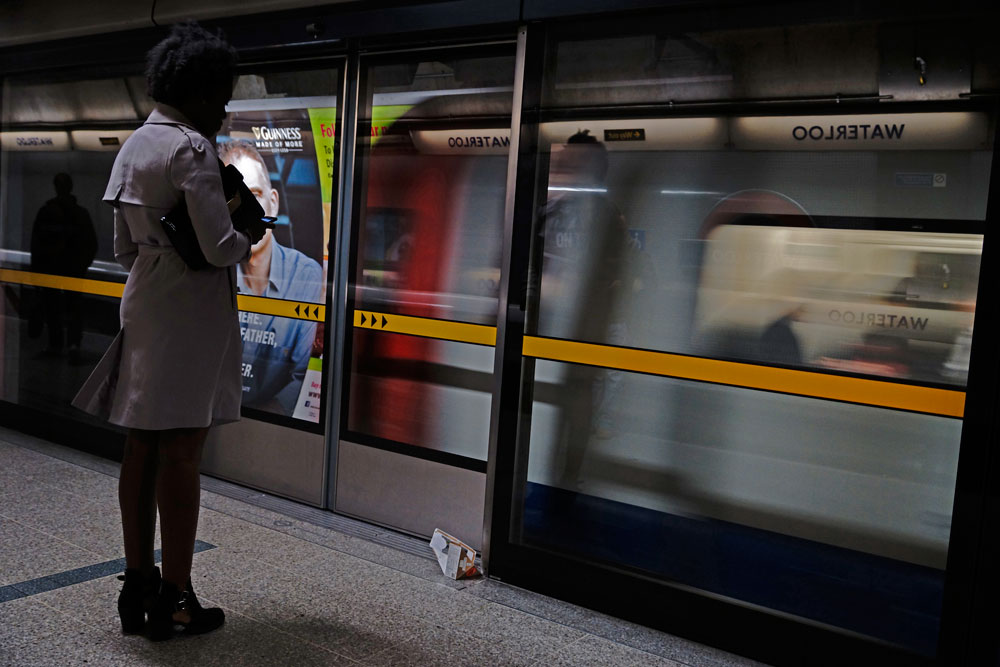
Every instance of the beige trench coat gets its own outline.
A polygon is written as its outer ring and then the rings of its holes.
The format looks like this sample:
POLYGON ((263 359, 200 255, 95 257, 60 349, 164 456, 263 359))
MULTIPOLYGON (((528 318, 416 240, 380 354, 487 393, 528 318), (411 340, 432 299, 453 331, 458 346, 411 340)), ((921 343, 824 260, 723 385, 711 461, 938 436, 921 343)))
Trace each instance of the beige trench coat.
POLYGON ((241 370, 242 344, 236 306, 235 264, 249 255, 249 236, 233 229, 223 193, 216 150, 213 143, 197 132, 176 108, 158 104, 143 126, 128 138, 117 157, 104 198, 109 204, 116 200, 114 249, 116 258, 129 272, 120 309, 121 332, 74 400, 73 405, 123 427, 155 430, 205 426, 239 420, 242 391, 241 370), (184 198, 203 253, 213 266, 199 271, 191 270, 174 250, 158 221, 184 198))

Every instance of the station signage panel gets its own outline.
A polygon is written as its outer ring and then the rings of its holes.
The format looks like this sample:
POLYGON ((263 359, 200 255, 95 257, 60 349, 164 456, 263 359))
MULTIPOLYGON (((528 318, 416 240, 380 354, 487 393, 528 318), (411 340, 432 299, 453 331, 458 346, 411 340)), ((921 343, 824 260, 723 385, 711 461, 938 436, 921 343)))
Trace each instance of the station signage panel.
POLYGON ((987 114, 975 112, 941 112, 931 113, 785 116, 735 117, 730 120, 730 133, 733 147, 739 150, 823 151, 950 150, 983 150, 988 148, 989 127, 987 114))
POLYGON ((411 131, 411 138, 418 151, 425 154, 446 155, 505 155, 509 152, 510 140, 510 128, 489 128, 485 129, 424 130, 411 131))
POLYGON ((134 130, 74 130, 70 134, 73 147, 77 150, 94 151, 106 151, 117 152, 134 130))
MULTIPOLYGON (((942 112, 932 113, 776 116, 697 117, 553 122, 540 124, 540 139, 554 148, 565 144, 570 136, 584 130, 603 143, 609 151, 709 151, 732 150, 757 151, 888 151, 927 150, 987 150, 989 146, 989 115, 979 112, 942 112)), ((508 128, 484 129, 416 130, 411 132, 412 143, 421 153, 444 155, 505 155, 509 151, 510 133, 508 128)))
POLYGON ((569 137, 582 130, 588 130, 591 135, 605 142, 609 151, 684 151, 724 150, 728 141, 727 119, 723 117, 699 117, 695 118, 637 119, 576 122, 575 121, 543 123, 540 128, 541 141, 556 145, 566 143, 569 137))
POLYGON ((988 115, 980 112, 942 112, 934 113, 780 116, 752 116, 685 118, 666 118, 544 123, 540 129, 542 140, 554 146, 564 144, 570 136, 582 130, 603 141, 609 151, 702 151, 725 150, 764 151, 837 151, 986 150, 990 148, 988 115))
POLYGON ((35 152, 58 151, 69 151, 71 146, 69 133, 62 131, 11 131, 9 132, 0 132, 0 148, 9 151, 30 151, 35 152))

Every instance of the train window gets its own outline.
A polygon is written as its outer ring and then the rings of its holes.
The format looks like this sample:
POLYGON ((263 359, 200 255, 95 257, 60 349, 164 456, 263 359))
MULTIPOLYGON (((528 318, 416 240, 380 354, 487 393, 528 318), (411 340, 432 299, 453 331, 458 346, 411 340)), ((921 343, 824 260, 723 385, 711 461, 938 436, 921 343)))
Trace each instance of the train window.
POLYGON ((356 219, 351 293, 354 328, 351 349, 346 437, 374 446, 411 445, 485 462, 487 451, 494 331, 496 317, 514 63, 512 47, 505 46, 472 52, 464 50, 371 60, 363 71, 367 110, 361 117, 359 163, 364 182, 356 219))
MULTIPOLYGON (((723 99, 742 83, 723 52, 706 49, 707 41, 600 38, 592 41, 556 41, 546 78, 531 258, 524 380, 532 400, 523 403, 523 476, 518 482, 511 539, 521 544, 655 577, 859 632, 933 655, 936 648, 992 159, 993 116, 976 108, 900 113, 882 108, 856 113, 646 115, 627 104, 687 93, 686 83, 671 87, 651 80, 690 77, 697 97, 713 86, 723 99), (634 64, 631 78, 613 70, 622 59, 634 64), (619 76, 618 89, 598 83, 619 76)), ((814 80, 795 74, 795 87, 814 80)))
POLYGON ((539 260, 545 269, 538 310, 538 334, 606 343, 626 330, 629 344, 639 348, 746 359, 789 358, 759 339, 767 326, 783 320, 803 338, 792 365, 824 365, 876 341, 895 340, 908 371, 884 369, 896 377, 952 383, 958 378, 943 365, 972 323, 990 169, 988 117, 978 111, 931 114, 638 119, 547 123, 540 129, 551 156, 539 260), (806 131, 836 137, 843 130, 843 146, 801 135, 806 131), (595 310, 620 327, 599 323, 595 310), (579 267, 602 267, 600 274, 579 267))

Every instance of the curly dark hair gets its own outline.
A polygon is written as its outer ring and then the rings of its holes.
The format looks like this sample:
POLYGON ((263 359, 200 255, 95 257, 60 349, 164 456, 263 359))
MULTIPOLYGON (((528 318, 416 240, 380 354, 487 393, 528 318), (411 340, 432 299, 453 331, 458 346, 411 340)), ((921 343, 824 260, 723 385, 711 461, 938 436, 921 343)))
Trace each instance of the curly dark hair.
POLYGON ((156 101, 175 106, 195 96, 212 90, 226 82, 231 83, 236 74, 237 52, 221 35, 212 34, 194 22, 174 24, 169 35, 150 50, 146 59, 147 93, 156 101))

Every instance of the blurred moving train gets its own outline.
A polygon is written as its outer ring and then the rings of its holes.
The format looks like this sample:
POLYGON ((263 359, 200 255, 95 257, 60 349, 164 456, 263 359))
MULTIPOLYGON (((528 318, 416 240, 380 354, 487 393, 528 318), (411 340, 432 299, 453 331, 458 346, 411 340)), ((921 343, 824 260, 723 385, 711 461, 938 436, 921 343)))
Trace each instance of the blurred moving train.
MULTIPOLYGON (((853 154, 787 151, 680 150, 663 140, 634 147, 607 142, 607 182, 596 188, 549 187, 548 200, 570 194, 606 197, 622 212, 630 255, 620 279, 628 284, 603 317, 616 324, 591 342, 831 373, 963 388, 968 370, 968 346, 975 308, 982 234, 970 233, 981 213, 959 187, 948 193, 951 220, 880 216, 901 202, 900 213, 915 213, 921 193, 887 186, 877 163, 901 159, 871 150, 853 154)), ((600 388, 574 386, 567 364, 538 360, 535 366, 528 481, 674 514, 722 519, 941 569, 946 559, 960 420, 863 406, 613 371, 600 388), (614 427, 592 431, 577 478, 561 474, 561 422, 589 417, 567 414, 575 392, 606 394, 614 427)), ((369 249, 357 284, 378 276, 380 288, 358 287, 358 307, 478 323, 494 321, 496 291, 482 291, 499 278, 499 230, 505 160, 494 145, 449 150, 406 119, 423 116, 417 104, 393 126, 394 143, 374 147, 369 168, 368 213, 362 244, 369 249)), ((376 414, 351 413, 354 429, 445 451, 485 451, 491 356, 452 342, 357 332, 354 406, 380 405, 376 414)), ((569 308, 594 308, 593 298, 545 285, 556 278, 541 268, 540 335, 569 336, 544 330, 569 308)), ((983 164, 984 152, 942 151, 933 156, 957 178, 983 164)), ((572 131, 589 127, 594 136, 624 124, 668 132, 670 119, 574 122, 572 131)), ((552 124, 541 131, 548 140, 542 153, 562 150, 567 124, 552 124)), ((589 255, 570 282, 601 269, 589 255)), ((442 138, 469 131, 459 123, 442 138)), ((479 134, 504 133, 501 126, 479 134)))

